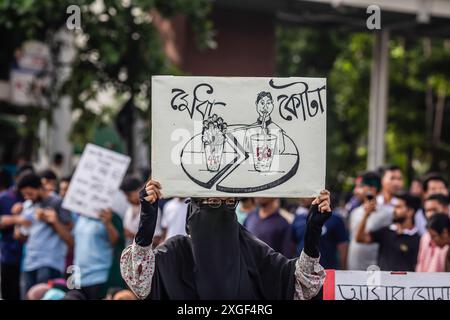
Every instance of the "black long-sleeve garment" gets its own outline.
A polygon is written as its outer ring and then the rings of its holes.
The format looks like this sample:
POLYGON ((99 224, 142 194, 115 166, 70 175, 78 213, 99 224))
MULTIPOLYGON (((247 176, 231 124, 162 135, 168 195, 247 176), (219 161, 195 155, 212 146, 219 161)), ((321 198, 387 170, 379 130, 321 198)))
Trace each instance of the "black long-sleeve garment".
MULTIPOLYGON (((193 201, 189 204, 187 219, 187 226, 190 236, 176 236, 167 240, 155 250, 155 267, 149 299, 284 299, 289 300, 293 299, 295 286, 295 265, 296 259, 289 259, 276 252, 249 232, 237 222, 235 211, 224 206, 217 208, 212 208, 206 205, 200 205, 197 201, 193 201)), ((138 245, 148 247, 151 243, 156 224, 157 214, 157 202, 150 204, 143 199, 146 195, 144 190, 141 194, 141 221, 135 240, 138 245)), ((305 253, 312 257, 319 257, 318 246, 322 220, 317 217, 317 206, 313 206, 310 212, 309 221, 305 238, 305 253)))

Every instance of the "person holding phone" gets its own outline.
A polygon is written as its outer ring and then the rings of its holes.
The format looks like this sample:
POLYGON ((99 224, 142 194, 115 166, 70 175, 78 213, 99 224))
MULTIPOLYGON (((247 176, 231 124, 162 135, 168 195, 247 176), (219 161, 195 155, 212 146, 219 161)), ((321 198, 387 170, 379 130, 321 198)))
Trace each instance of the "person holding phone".
POLYGON ((349 270, 367 270, 371 265, 377 265, 379 245, 376 243, 358 243, 356 240, 356 235, 359 225, 366 214, 370 214, 366 224, 366 231, 374 231, 383 227, 391 224, 392 220, 392 213, 382 205, 377 204, 376 196, 379 195, 381 188, 381 179, 378 173, 374 171, 366 171, 362 176, 360 185, 363 196, 363 203, 351 213, 349 222, 350 240, 347 265, 349 270))
POLYGON ((70 231, 72 225, 70 212, 62 208, 62 199, 52 191, 45 188, 42 183, 41 177, 33 173, 29 173, 21 177, 17 183, 17 188, 26 201, 23 205, 21 212, 8 218, 13 220, 9 222, 18 226, 25 227, 26 231, 25 237, 27 245, 23 265, 24 295, 34 284, 46 282, 51 279, 59 278, 63 275, 65 267, 65 259, 68 248, 73 246, 73 238, 70 231))
POLYGON ((303 300, 319 297, 326 273, 319 263, 319 243, 322 227, 331 214, 329 191, 323 189, 313 202, 308 219, 304 249, 298 258, 289 259, 276 252, 263 242, 258 239, 238 223, 235 211, 238 201, 234 198, 192 198, 189 202, 186 227, 188 236, 179 235, 172 237, 156 248, 152 250, 152 239, 156 224, 158 203, 164 190, 159 182, 149 179, 140 195, 141 208, 139 229, 132 245, 123 250, 121 261, 121 270, 124 280, 139 299, 183 299, 187 300, 200 299, 210 300, 225 299, 294 299, 303 300))

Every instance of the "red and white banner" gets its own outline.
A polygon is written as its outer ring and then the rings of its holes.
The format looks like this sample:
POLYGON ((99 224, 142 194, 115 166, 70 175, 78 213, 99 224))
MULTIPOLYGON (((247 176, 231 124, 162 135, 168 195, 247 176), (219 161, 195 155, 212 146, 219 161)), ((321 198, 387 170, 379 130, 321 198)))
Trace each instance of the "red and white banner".
POLYGON ((323 288, 323 299, 326 300, 450 300, 450 273, 427 273, 405 272, 367 271, 350 271, 326 270, 327 274, 323 288))

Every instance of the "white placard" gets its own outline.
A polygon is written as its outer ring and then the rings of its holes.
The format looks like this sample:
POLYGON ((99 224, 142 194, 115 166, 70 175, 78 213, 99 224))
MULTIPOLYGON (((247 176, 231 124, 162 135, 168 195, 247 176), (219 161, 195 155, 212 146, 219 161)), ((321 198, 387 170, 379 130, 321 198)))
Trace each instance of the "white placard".
POLYGON ((70 184, 62 205, 66 209, 70 210, 77 213, 92 217, 97 217, 101 209, 111 208, 116 193, 128 168, 131 159, 127 156, 92 144, 87 144, 84 150, 70 184))
POLYGON ((400 273, 380 271, 336 271, 332 270, 327 272, 327 279, 324 288, 324 300, 334 296, 334 300, 450 300, 450 273, 441 272, 439 273, 423 273, 409 272, 400 273), (334 285, 330 282, 328 272, 334 273, 334 285))
POLYGON ((152 80, 152 177, 162 183, 162 194, 167 197, 176 196, 254 196, 277 197, 315 197, 325 185, 326 156, 326 78, 260 78, 238 77, 194 77, 154 76, 152 80))

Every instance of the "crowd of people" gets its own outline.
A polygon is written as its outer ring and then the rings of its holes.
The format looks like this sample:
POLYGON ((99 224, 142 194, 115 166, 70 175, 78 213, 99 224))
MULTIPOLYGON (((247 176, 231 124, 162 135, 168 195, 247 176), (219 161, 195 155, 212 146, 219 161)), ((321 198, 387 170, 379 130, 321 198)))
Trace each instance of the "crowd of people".
MULTIPOLYGON (((70 184, 70 177, 63 177, 57 167, 37 172, 31 164, 21 164, 15 171, 12 179, 2 179, 0 194, 0 226, 1 298, 10 300, 25 299, 61 300, 98 299, 136 299, 135 294, 128 288, 120 273, 120 257, 126 247, 133 244, 140 222, 140 192, 145 182, 142 177, 126 176, 115 198, 120 204, 104 210, 92 217, 71 212, 61 206, 70 184)), ((344 202, 335 191, 331 189, 332 215, 323 225, 320 240, 320 264, 326 269, 353 270, 367 270, 375 267, 387 271, 450 272, 450 256, 448 249, 450 242, 449 192, 447 181, 439 173, 431 173, 412 181, 410 187, 406 188, 401 168, 391 165, 376 171, 367 171, 356 177, 353 192, 349 200, 344 202)), ((240 198, 235 210, 238 222, 247 230, 275 250, 288 258, 298 257, 303 250, 309 211, 313 199, 240 198)), ((152 242, 153 248, 176 235, 187 235, 186 224, 189 198, 160 199, 158 203, 158 216, 152 242)))

